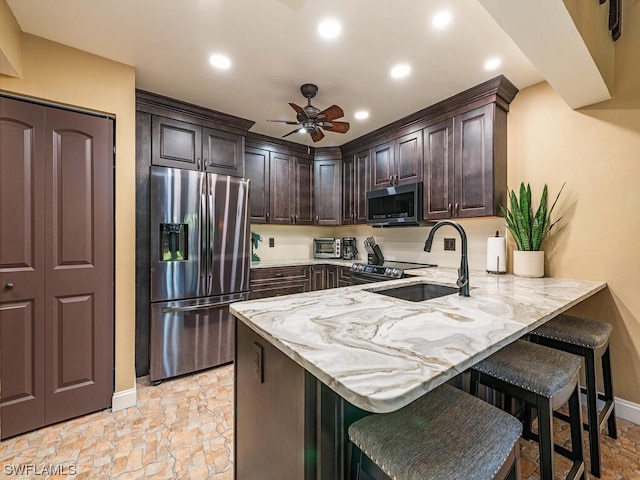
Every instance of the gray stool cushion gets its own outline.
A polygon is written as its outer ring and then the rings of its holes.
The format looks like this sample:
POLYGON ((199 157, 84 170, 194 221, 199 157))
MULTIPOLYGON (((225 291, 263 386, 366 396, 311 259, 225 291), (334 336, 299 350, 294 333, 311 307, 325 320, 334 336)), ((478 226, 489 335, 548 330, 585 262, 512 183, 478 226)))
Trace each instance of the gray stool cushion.
POLYGON ((539 336, 593 349, 596 349, 603 346, 607 343, 612 331, 612 326, 604 322, 561 314, 536 329, 532 333, 539 336))
POLYGON ((552 398, 558 393, 565 390, 573 381, 577 381, 577 377, 581 364, 580 357, 569 353, 521 340, 517 341, 503 348, 472 367, 478 371, 548 398, 552 398))
POLYGON ((485 402, 444 383, 429 393, 396 412, 372 415, 359 420, 351 425, 348 430, 350 440, 393 479, 402 480, 477 480, 492 479, 506 460, 521 434, 522 426, 517 419, 485 402))

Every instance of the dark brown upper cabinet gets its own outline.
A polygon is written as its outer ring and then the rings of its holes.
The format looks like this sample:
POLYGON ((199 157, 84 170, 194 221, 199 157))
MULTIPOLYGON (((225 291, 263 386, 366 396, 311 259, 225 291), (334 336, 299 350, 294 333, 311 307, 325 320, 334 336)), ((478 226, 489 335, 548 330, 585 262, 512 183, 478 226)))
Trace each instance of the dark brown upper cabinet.
POLYGON ((299 158, 287 154, 254 147, 247 147, 245 153, 245 177, 250 179, 250 223, 290 224, 310 224, 314 223, 313 210, 313 162, 308 159, 299 158))
POLYGON ((153 115, 152 120, 152 164, 157 165, 204 171, 235 176, 243 176, 244 172, 243 154, 244 150, 244 137, 240 135, 208 128, 174 119, 153 115))
POLYGON ((463 113, 428 127, 424 131, 424 204, 423 215, 425 220, 434 220, 446 218, 465 218, 497 215, 498 203, 504 202, 506 192, 506 111, 495 107, 494 102, 463 113))
POLYGON ((315 220, 315 225, 340 225, 341 221, 341 204, 342 190, 341 175, 342 163, 341 159, 324 159, 314 161, 314 198, 315 220))
POLYGON ((371 190, 418 182, 421 178, 423 166, 422 130, 399 137, 390 142, 384 143, 373 148, 371 154, 371 190))
POLYGON ((369 187, 368 173, 369 165, 369 149, 347 157, 343 158, 342 179, 342 224, 362 224, 366 223, 366 193, 369 187))

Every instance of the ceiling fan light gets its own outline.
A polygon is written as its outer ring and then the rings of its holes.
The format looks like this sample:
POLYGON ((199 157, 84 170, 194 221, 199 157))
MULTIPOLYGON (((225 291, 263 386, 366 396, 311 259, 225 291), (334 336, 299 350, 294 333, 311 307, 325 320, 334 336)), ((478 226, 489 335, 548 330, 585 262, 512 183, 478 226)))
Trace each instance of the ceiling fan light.
POLYGON ((303 127, 298 130, 299 133, 303 134, 307 133, 307 128, 303 127))

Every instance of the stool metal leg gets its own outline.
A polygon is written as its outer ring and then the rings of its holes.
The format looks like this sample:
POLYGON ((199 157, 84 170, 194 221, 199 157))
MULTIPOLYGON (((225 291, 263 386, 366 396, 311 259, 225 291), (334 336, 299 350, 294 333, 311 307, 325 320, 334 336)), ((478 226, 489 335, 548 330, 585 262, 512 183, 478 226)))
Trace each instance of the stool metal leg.
POLYGON ((617 436, 617 430, 615 418, 615 410, 611 371, 610 352, 608 345, 601 358, 604 389, 604 395, 605 405, 603 411, 607 412, 610 408, 611 410, 608 417, 608 436, 616 440, 617 436))

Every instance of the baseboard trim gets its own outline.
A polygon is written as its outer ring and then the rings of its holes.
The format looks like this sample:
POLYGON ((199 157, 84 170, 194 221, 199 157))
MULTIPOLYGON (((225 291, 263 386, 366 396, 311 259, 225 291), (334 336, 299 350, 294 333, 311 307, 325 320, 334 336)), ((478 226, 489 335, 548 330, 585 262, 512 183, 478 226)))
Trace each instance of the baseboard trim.
POLYGON ((112 397, 112 412, 115 412, 136 406, 137 402, 137 391, 135 385, 133 388, 114 393, 112 397))
MULTIPOLYGON (((640 425, 640 404, 634 403, 615 396, 615 414, 617 418, 639 425, 640 425)), ((581 394, 581 399, 582 405, 586 405, 587 399, 585 394, 581 394)), ((598 406, 600 410, 604 405, 604 401, 598 399, 598 406)))

